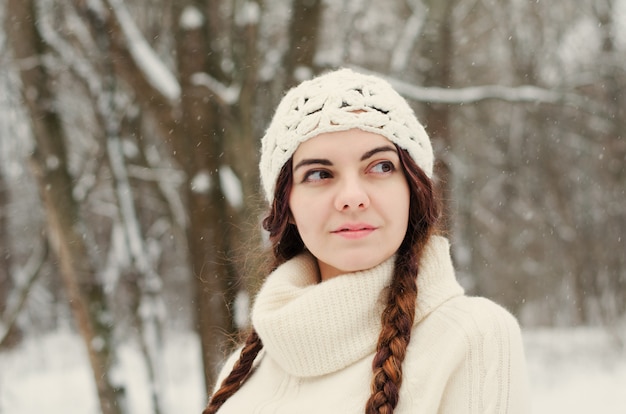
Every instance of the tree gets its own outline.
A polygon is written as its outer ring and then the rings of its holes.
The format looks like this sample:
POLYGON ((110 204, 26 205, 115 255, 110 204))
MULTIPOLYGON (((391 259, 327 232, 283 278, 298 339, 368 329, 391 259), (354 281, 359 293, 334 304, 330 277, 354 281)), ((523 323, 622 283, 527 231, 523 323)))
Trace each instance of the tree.
POLYGON ((65 139, 59 115, 55 110, 50 85, 52 80, 41 61, 47 50, 36 28, 33 1, 12 1, 8 3, 8 30, 13 46, 13 52, 17 61, 21 62, 20 73, 24 89, 24 100, 32 118, 33 135, 37 145, 32 159, 43 202, 46 207, 48 223, 48 236, 60 263, 62 277, 77 325, 86 344, 103 414, 118 414, 123 412, 123 391, 114 384, 114 376, 110 375, 115 363, 115 349, 112 345, 111 324, 105 317, 109 311, 102 286, 93 276, 96 272, 91 262, 80 230, 83 225, 72 192, 72 179, 67 168, 67 152, 65 148, 65 139))

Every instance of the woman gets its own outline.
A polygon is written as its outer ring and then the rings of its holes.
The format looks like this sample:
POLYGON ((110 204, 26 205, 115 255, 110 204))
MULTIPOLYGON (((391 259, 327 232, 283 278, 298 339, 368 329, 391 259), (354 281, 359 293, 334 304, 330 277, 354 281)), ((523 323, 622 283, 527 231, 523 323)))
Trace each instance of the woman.
POLYGON ((273 246, 274 268, 258 294, 252 312, 252 332, 243 347, 226 362, 216 389, 204 413, 401 413, 526 413, 528 398, 524 357, 518 323, 507 311, 487 299, 467 297, 455 278, 447 240, 435 234, 439 212, 432 185, 433 153, 429 138, 405 100, 381 79, 343 69, 306 81, 287 93, 279 105, 263 140, 260 167, 262 184, 271 208, 264 224, 273 246))

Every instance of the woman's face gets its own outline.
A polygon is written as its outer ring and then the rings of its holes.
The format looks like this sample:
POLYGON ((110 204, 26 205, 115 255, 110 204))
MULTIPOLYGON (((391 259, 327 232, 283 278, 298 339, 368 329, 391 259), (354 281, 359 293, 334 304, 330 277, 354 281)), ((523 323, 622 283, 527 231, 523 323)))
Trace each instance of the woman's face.
POLYGON ((393 255, 399 247, 405 235, 408 223, 410 197, 408 184, 404 175, 395 146, 383 136, 357 129, 321 134, 301 144, 293 154, 293 184, 289 202, 292 219, 306 247, 318 260, 322 281, 344 273, 368 269, 381 263, 393 255))

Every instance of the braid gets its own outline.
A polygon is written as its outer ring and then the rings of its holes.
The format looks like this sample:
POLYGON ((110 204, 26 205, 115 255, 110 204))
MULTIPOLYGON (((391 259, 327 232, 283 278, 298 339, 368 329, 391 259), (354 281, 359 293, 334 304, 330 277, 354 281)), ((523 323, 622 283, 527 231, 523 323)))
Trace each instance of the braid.
POLYGON ((431 181, 406 153, 398 148, 400 158, 408 184, 411 188, 411 195, 409 221, 407 232, 398 252, 391 284, 388 289, 387 303, 381 318, 382 326, 377 345, 376 353, 372 363, 373 377, 371 385, 371 394, 365 408, 366 414, 392 414, 399 401, 399 392, 403 378, 402 366, 410 339, 415 315, 418 290, 417 280, 421 255, 439 217, 439 209, 435 199, 431 181))
POLYGON ((409 263, 405 257, 399 256, 395 269, 395 276, 388 291, 388 303, 382 315, 382 328, 378 341, 377 350, 372 365, 373 370, 372 393, 366 407, 366 414, 392 414, 398 402, 400 387, 402 383, 402 365, 410 339, 415 313, 417 290, 416 276, 417 270, 417 262, 409 263))
POLYGON ((239 359, 235 364, 230 374, 222 382, 219 389, 214 393, 202 414, 215 414, 226 401, 231 396, 241 387, 250 374, 253 362, 263 346, 262 342, 257 333, 253 330, 248 337, 241 351, 239 359))

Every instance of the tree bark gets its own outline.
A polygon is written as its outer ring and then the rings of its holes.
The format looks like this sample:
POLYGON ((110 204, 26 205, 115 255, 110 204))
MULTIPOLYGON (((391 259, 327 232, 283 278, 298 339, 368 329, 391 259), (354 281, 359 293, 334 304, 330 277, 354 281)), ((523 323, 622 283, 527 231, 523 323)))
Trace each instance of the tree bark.
MULTIPOLYGON (((433 0, 428 2, 430 10, 423 35, 422 55, 427 57, 431 63, 430 68, 425 74, 424 86, 450 87, 452 80, 453 34, 452 9, 454 1, 446 0, 433 0)), ((433 143, 434 148, 440 152, 435 166, 436 184, 442 198, 442 214, 441 229, 446 233, 451 233, 452 221, 452 211, 451 207, 452 197, 450 189, 451 177, 450 165, 446 160, 446 153, 451 152, 453 147, 450 123, 450 105, 444 104, 432 104, 427 106, 425 110, 424 123, 433 143)))
POLYGON ((192 82, 194 74, 205 73, 217 79, 222 75, 209 72, 215 64, 207 52, 210 48, 204 27, 179 29, 176 37, 179 77, 181 84, 181 122, 177 134, 173 134, 173 143, 178 152, 178 158, 189 179, 185 189, 190 226, 187 230, 187 236, 194 288, 195 327, 201 339, 205 386, 209 389, 215 382, 217 371, 223 359, 228 338, 236 329, 228 309, 233 300, 232 278, 229 274, 226 255, 229 250, 228 222, 219 174, 223 149, 223 116, 226 108, 218 103, 215 94, 204 86, 192 82))
POLYGON ((293 10, 288 32, 289 44, 288 49, 284 57, 283 64, 285 71, 285 85, 288 89, 304 79, 298 79, 297 69, 300 68, 310 69, 314 67, 314 59, 317 48, 318 31, 320 30, 320 23, 322 12, 322 0, 295 0, 291 10, 293 10))

